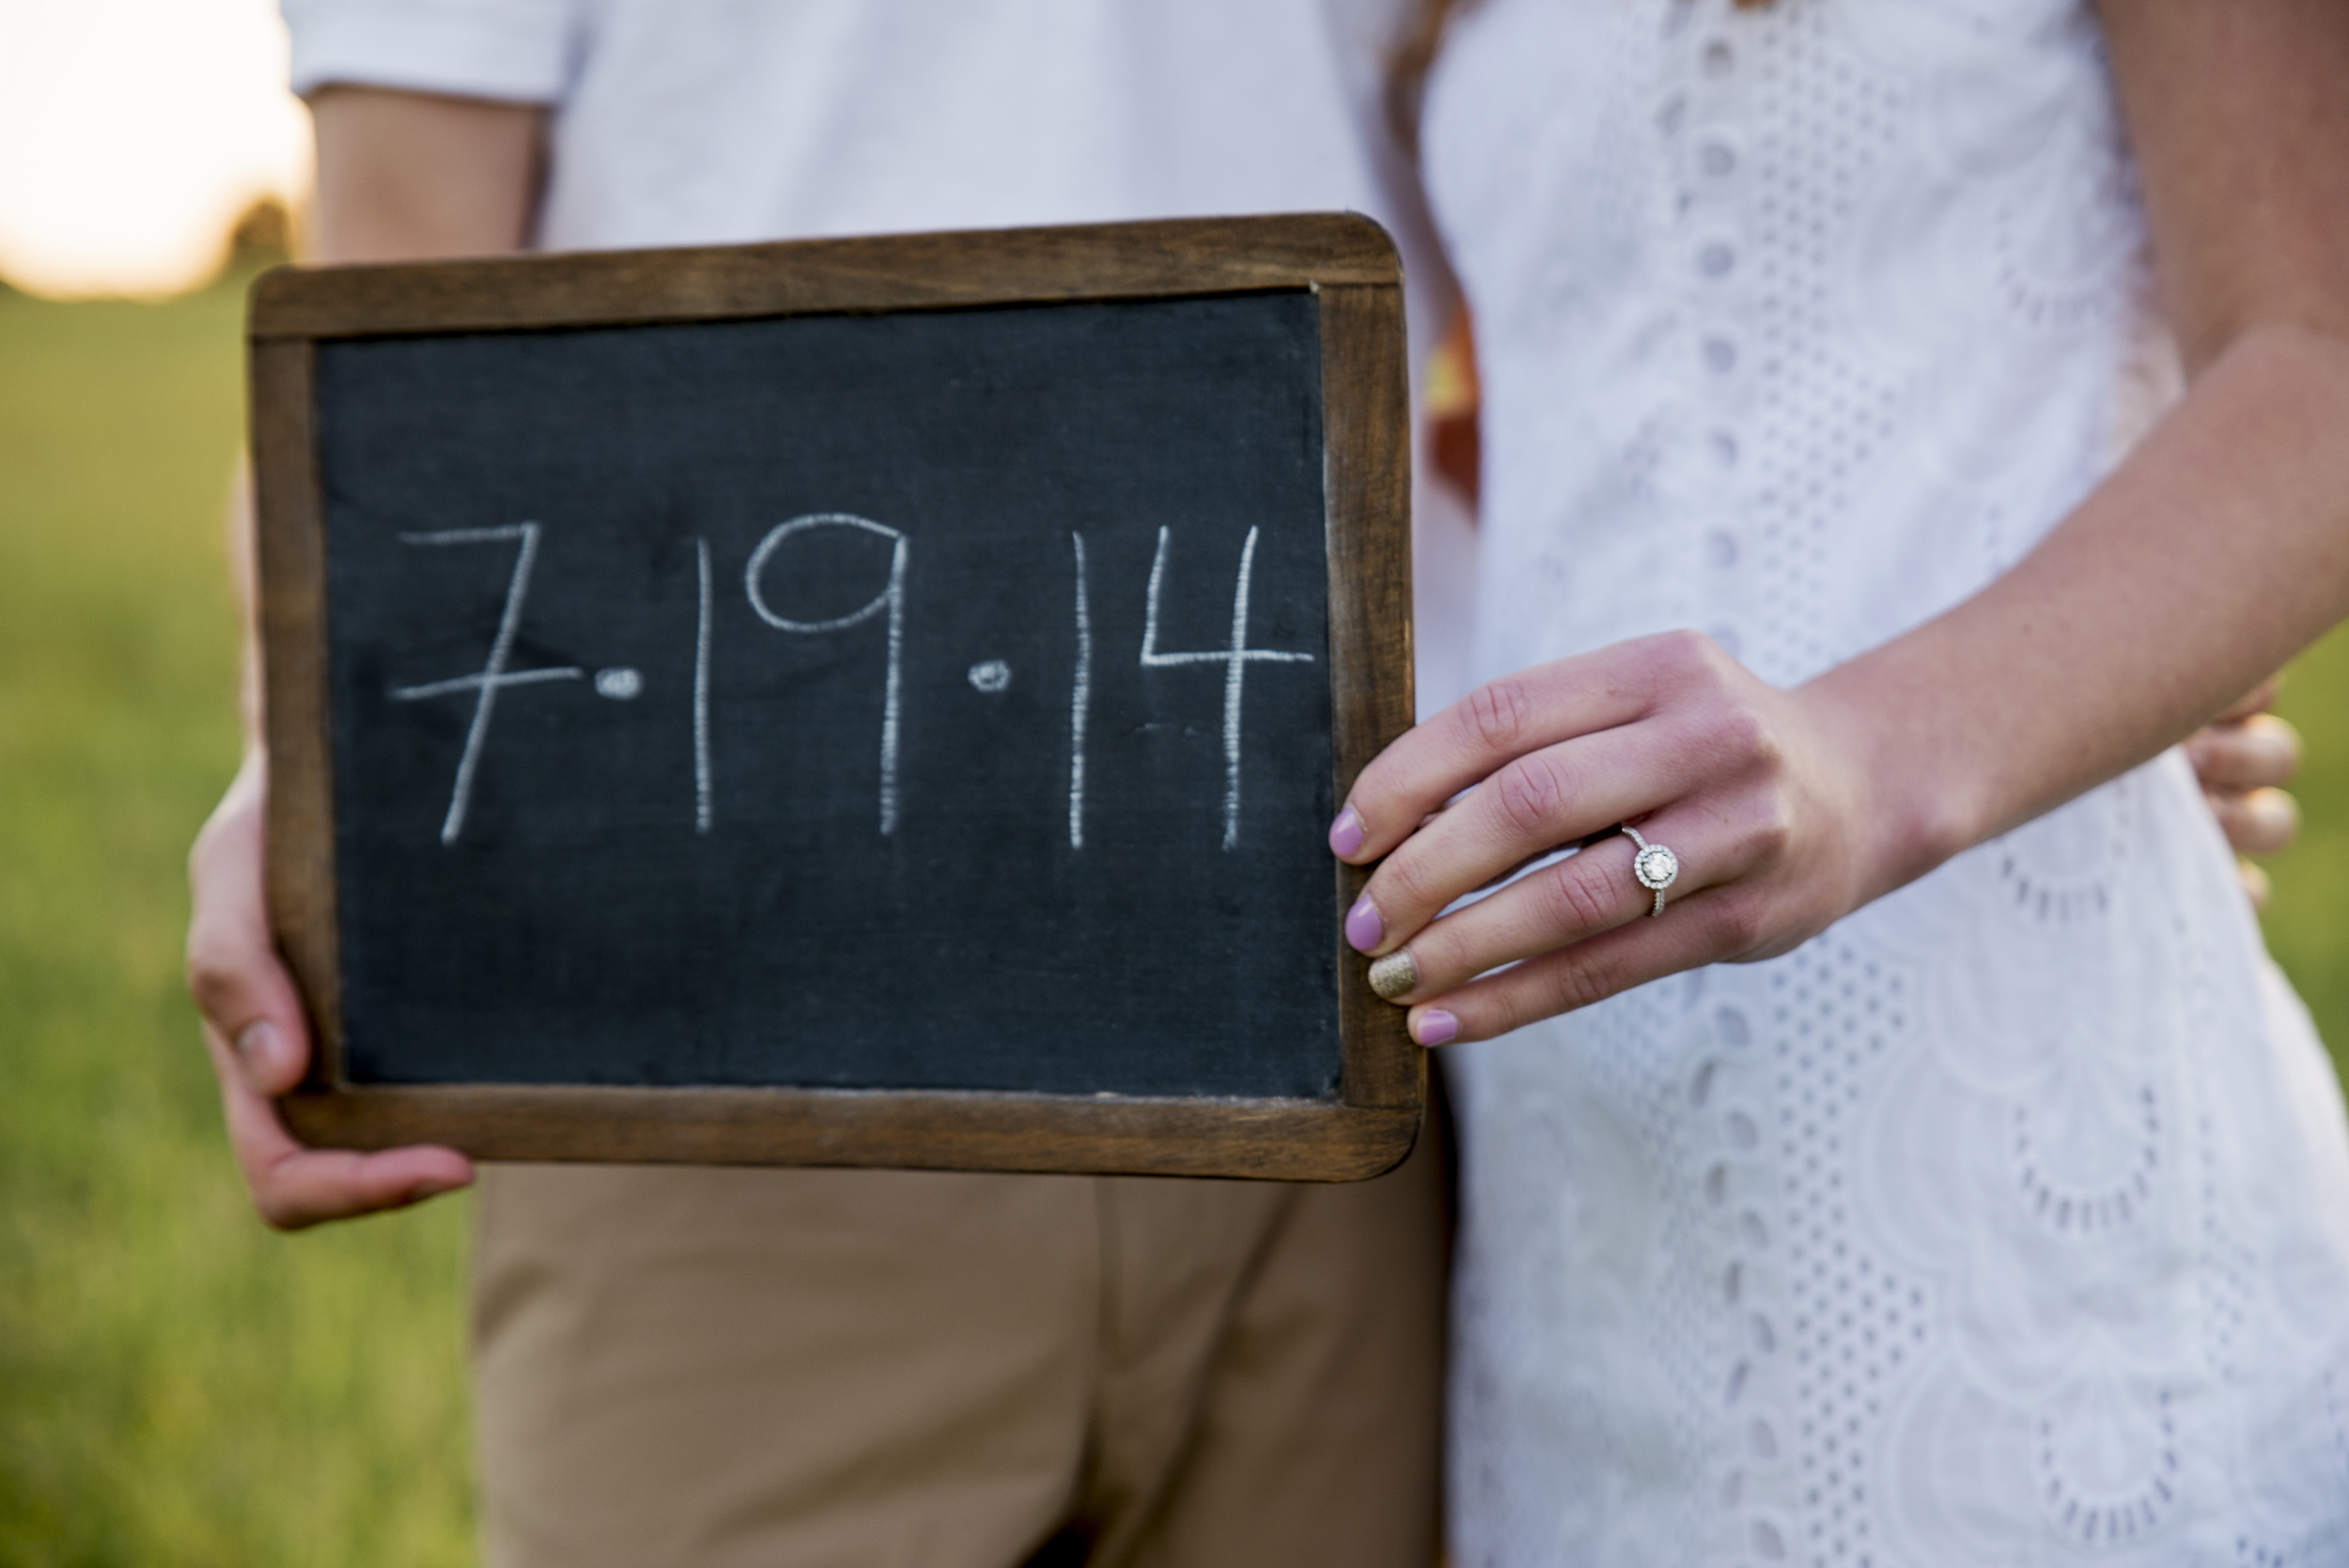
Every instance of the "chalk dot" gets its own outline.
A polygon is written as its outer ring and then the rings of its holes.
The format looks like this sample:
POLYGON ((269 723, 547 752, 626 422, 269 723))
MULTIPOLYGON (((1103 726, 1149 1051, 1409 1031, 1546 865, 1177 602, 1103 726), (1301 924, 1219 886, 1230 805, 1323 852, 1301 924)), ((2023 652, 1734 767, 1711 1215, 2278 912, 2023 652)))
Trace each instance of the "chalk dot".
POLYGON ((1004 660, 991 660, 972 664, 968 673, 969 683, 977 691, 989 694, 1000 693, 1007 689, 1011 681, 1011 669, 1004 660))
POLYGON ((594 687, 599 695, 614 700, 624 701, 637 697, 643 690, 643 678, 639 671, 630 667, 612 667, 598 671, 594 677, 594 687))

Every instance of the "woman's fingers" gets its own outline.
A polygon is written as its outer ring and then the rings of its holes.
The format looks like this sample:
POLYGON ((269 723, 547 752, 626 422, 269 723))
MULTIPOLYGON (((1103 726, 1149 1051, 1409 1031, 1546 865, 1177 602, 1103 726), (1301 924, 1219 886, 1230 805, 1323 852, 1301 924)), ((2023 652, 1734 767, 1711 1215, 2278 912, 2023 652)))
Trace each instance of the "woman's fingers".
POLYGON ((1674 726, 1661 722, 1618 727, 1551 746, 1508 762, 1472 792, 1412 834, 1377 868, 1345 923, 1348 940, 1361 951, 1384 955, 1413 937, 1446 907, 1530 862, 1682 794, 1693 781, 1696 762, 1674 726))
POLYGON ((1527 670, 1487 684, 1396 740, 1362 771, 1330 832, 1330 846, 1340 859, 1359 864, 1389 853, 1448 800, 1522 756, 1576 737, 1630 723, 1652 709, 1659 688, 1711 645, 1694 633, 1674 633, 1639 640, 1527 670))
MULTIPOLYGON (((1437 919, 1372 968, 1372 984, 1388 1000, 1408 1003, 1440 995, 1496 967, 1539 956, 1655 914, 1655 893, 1633 874, 1637 846, 1627 836, 1616 836, 1532 872, 1498 892, 1437 919)), ((1750 856, 1721 823, 1697 812, 1676 811, 1642 826, 1643 837, 1672 849, 1681 868, 1666 891, 1667 911, 1700 889, 1734 876, 1750 856)))
POLYGON ((1370 977, 1378 994, 1409 1006, 1412 1035, 1423 1045, 1484 1038, 1698 964, 1786 952, 1868 897, 1880 872, 1854 824, 1868 824, 1871 752, 1832 700, 1769 689, 1701 634, 1676 633, 1628 643, 1501 681, 1395 742, 1362 772, 1331 834, 1332 848, 1350 862, 1385 856, 1345 922, 1348 943, 1377 957, 1370 977), (1619 821, 1680 860, 1660 920, 1632 842, 1607 842, 1528 873, 1484 899, 1443 915, 1446 907, 1527 860, 1619 821))
POLYGON ((1691 896, 1683 907, 1669 906, 1661 918, 1630 921, 1583 941, 1474 981, 1411 1007, 1408 1027, 1415 1042, 1428 1047, 1494 1038, 1535 1021, 1582 1008, 1663 975, 1746 955, 1756 938, 1755 924, 1740 889, 1713 888, 1691 896))

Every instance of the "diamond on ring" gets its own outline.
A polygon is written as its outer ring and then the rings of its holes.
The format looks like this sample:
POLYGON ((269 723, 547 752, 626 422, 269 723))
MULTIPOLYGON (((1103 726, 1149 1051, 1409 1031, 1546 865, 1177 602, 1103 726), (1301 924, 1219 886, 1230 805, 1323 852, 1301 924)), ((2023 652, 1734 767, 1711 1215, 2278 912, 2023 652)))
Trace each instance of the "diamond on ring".
POLYGON ((1624 832, 1639 846, 1632 867, 1636 878, 1641 886, 1655 893, 1651 916, 1660 916, 1665 907, 1665 890, 1672 886, 1679 875, 1680 863, 1676 855, 1672 849, 1660 844, 1651 844, 1635 830, 1626 826, 1624 832))

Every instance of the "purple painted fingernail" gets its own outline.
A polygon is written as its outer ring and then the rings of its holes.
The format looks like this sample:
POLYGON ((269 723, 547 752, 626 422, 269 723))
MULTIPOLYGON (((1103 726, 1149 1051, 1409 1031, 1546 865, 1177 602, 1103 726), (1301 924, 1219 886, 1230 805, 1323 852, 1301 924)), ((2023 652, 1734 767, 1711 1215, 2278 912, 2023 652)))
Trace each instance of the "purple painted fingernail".
POLYGON ((1345 935, 1349 944, 1359 952, 1368 953, 1378 946, 1383 937, 1383 923, 1378 911, 1366 893, 1351 908, 1345 921, 1345 935))
POLYGON ((1459 1032, 1458 1019, 1449 1012, 1439 1009, 1427 1009, 1420 1014, 1412 1023, 1411 1032, 1414 1040, 1423 1047, 1436 1047, 1452 1041, 1459 1032))
MULTIPOLYGON (((1360 852, 1366 839, 1366 829, 1355 810, 1349 802, 1342 811, 1330 830, 1329 843, 1333 854, 1342 859, 1349 859, 1360 852)), ((1349 934, 1351 929, 1351 917, 1349 917, 1349 934)), ((1363 907, 1358 904, 1357 912, 1363 907)))

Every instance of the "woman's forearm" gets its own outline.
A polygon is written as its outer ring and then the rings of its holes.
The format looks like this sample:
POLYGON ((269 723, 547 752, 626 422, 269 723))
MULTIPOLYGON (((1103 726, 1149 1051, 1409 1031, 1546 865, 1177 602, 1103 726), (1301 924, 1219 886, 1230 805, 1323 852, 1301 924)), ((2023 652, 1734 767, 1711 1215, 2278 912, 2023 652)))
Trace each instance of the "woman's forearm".
POLYGON ((1953 855, 2127 769, 2188 734, 2349 611, 2349 341, 2322 330, 2276 326, 2245 332, 2213 355, 2188 396, 2113 474, 2013 570, 1957 608, 1791 692, 1772 689, 1693 632, 1638 639, 1495 680, 1396 741, 1358 777, 1330 838, 1340 859, 1378 865, 1345 924, 1381 996, 1408 1006, 1411 1035, 1425 1045, 1492 1037, 1697 964, 1774 957, 1953 855), (1610 844, 1547 864, 1484 899, 1444 910, 1514 867, 1625 820, 1673 852, 1678 868, 1659 884, 1635 873, 1632 845, 1610 844))
POLYGON ((2021 564, 1963 605, 1791 692, 1771 689, 1694 633, 1638 639, 1494 681, 1399 740, 1362 771, 1330 836, 1341 859, 1380 864, 1346 923, 1348 940, 1377 959, 1372 984, 1410 1009, 1409 1029, 1423 1045, 1491 1037, 1699 963, 1774 957, 1952 856, 2127 769, 2188 734, 2349 610, 2349 342, 2318 329, 2249 330, 2217 352, 2173 414, 2021 564), (1557 862, 1446 915, 1455 900, 1533 857, 1626 819, 1675 852, 1680 869, 1660 901, 1633 874, 1631 846, 1608 845, 1557 862))
POLYGON ((2168 318, 2190 372, 2191 393, 2108 481, 2014 570, 1960 607, 1790 693, 1767 687, 1704 639, 1686 633, 1639 639, 1497 680, 1396 741, 1358 777, 1330 838, 1342 860, 1378 865, 1346 926, 1382 996, 1406 1003, 1422 1044, 1488 1037, 1700 963, 1773 957, 1949 857, 2126 769, 2184 737, 2349 611, 2349 8, 2337 0, 2100 0, 2108 51, 2145 198, 2168 318), (1678 869, 1661 884, 1637 876, 1630 844, 1596 843, 1447 914, 1455 899, 1532 858, 1626 819, 1676 855, 1678 869))
POLYGON ((1877 781, 1872 822, 1853 826, 1871 839, 1870 897, 2141 762, 2186 736, 2349 613, 2349 342, 2319 330, 2279 324, 2248 330, 2212 359, 2185 398, 2125 462, 2028 557, 1984 591, 1924 626, 1821 676, 1800 693, 1877 781))

